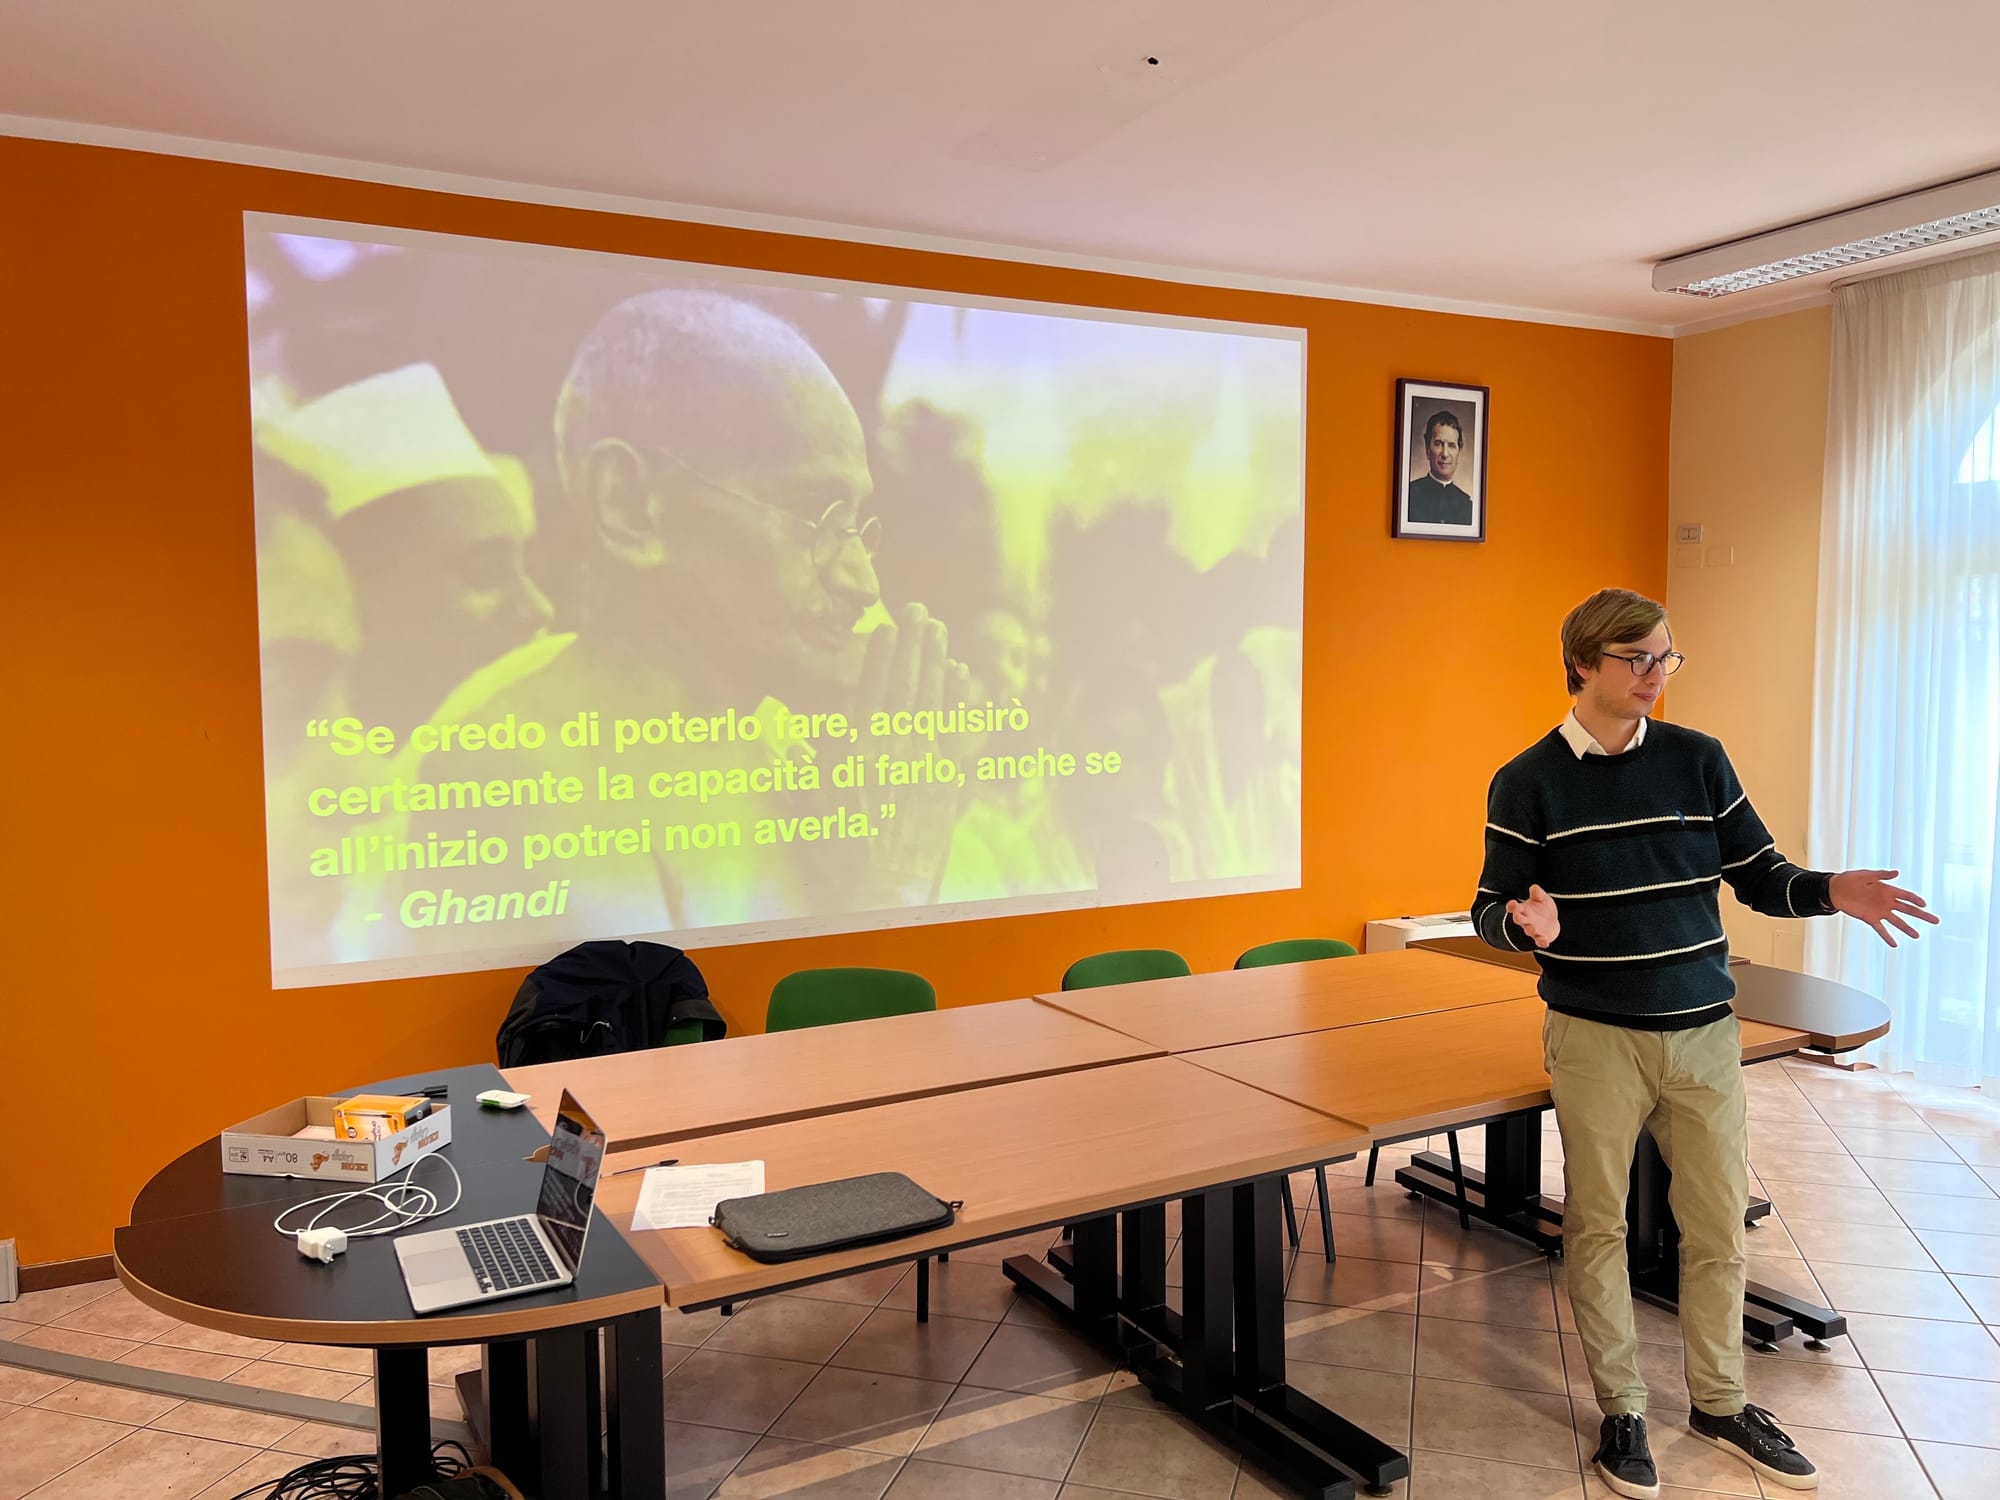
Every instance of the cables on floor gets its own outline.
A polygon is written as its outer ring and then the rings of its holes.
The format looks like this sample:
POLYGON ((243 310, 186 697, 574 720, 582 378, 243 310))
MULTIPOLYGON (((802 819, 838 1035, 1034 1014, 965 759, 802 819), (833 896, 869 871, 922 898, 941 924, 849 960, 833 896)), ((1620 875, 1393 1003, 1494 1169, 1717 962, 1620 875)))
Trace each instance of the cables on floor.
MULTIPOLYGON (((236 1495, 230 1500, 374 1500, 381 1494, 379 1462, 373 1453, 330 1457, 305 1463, 274 1481, 262 1482, 236 1495)), ((445 1441, 433 1444, 432 1457, 439 1478, 451 1479, 472 1469, 469 1455, 461 1443, 445 1441)), ((412 1493, 424 1495, 423 1485, 412 1493)))

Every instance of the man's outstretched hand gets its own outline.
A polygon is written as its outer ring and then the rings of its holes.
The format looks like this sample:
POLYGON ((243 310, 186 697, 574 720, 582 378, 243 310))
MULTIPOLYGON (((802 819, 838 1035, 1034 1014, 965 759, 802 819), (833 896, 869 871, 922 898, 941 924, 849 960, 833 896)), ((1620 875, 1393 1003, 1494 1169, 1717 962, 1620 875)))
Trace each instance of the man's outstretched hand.
POLYGON ((1538 948, 1546 948, 1558 938, 1560 929, 1554 900, 1538 885, 1531 885, 1528 899, 1508 901, 1505 912, 1534 942, 1538 948))
POLYGON ((1940 919, 1928 910, 1923 898, 1912 892, 1889 883, 1898 877, 1898 871, 1854 870, 1833 875, 1827 897, 1834 909, 1868 924, 1887 945, 1894 949, 1898 944, 1888 929, 1891 925, 1913 940, 1920 935, 1905 918, 1936 925, 1940 919))

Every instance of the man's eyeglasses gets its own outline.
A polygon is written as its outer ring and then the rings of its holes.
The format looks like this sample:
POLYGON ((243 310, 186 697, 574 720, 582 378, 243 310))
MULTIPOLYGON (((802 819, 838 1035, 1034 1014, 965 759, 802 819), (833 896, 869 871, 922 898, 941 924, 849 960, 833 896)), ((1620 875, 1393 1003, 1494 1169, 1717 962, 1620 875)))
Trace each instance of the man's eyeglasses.
POLYGON ((1677 672, 1684 663, 1685 656, 1676 650, 1657 656, 1650 653, 1640 653, 1628 656, 1610 652, 1601 653, 1603 659, 1626 662, 1636 677, 1643 677, 1649 674, 1657 664, 1665 675, 1670 676, 1677 672))
POLYGON ((830 566, 840 555, 850 540, 858 540, 867 556, 872 560, 878 553, 882 530, 880 517, 859 518, 858 509, 851 501, 835 501, 821 514, 817 521, 809 522, 801 515, 784 507, 737 490, 712 479, 675 454, 662 455, 711 490, 756 508, 777 513, 793 524, 807 528, 807 541, 811 557, 816 566, 823 569, 830 566))
POLYGON ((848 502, 837 502, 828 508, 814 525, 813 544, 814 562, 821 567, 826 567, 837 557, 850 537, 857 539, 867 556, 872 559, 878 555, 883 525, 879 517, 871 516, 856 523, 858 511, 848 502))

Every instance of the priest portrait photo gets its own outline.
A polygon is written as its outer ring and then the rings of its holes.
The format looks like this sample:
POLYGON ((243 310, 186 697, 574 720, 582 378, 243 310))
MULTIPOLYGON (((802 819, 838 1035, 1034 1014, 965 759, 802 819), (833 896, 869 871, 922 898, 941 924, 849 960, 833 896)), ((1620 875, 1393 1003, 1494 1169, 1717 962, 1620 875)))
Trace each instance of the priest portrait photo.
POLYGON ((1410 380, 1398 380, 1396 462, 1392 502, 1392 535, 1401 538, 1482 541, 1485 536, 1485 480, 1489 395, 1485 387, 1410 380))

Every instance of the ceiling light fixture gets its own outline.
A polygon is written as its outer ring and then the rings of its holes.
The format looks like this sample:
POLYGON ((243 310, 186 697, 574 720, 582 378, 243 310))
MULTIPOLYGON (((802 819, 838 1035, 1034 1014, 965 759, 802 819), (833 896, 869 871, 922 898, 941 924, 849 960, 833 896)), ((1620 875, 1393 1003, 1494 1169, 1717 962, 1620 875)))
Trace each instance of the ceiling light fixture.
POLYGON ((2000 231, 2000 170, 1818 218, 1662 261, 1654 267, 1652 285, 1656 291, 1711 298, 1857 265, 1871 260, 2000 231))

